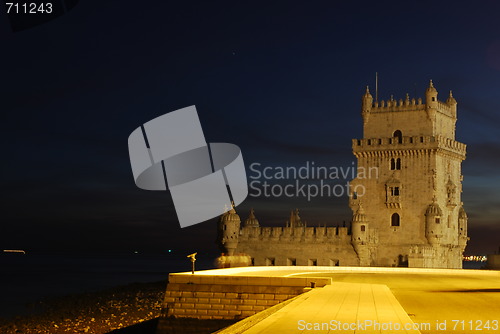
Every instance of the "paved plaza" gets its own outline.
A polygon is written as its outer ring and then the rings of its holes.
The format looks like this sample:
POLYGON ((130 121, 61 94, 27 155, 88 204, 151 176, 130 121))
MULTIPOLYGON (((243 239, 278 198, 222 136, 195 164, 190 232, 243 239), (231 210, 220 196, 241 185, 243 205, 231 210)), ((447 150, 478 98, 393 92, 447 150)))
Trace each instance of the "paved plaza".
MULTIPOLYGON (((292 302, 243 331, 247 333, 414 333, 500 333, 500 271, 396 268, 324 267, 249 267, 199 272, 198 275, 218 275, 271 277, 328 277, 332 279, 332 284, 312 291, 295 298, 292 302)), ((232 329, 228 329, 227 333, 238 333, 237 326, 232 329)))

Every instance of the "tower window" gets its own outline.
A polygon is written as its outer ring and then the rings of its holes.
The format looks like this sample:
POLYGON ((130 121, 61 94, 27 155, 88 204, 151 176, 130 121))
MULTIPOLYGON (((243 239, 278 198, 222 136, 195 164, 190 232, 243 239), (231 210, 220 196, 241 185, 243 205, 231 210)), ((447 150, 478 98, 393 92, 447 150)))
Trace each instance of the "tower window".
POLYGON ((432 101, 435 101, 435 97, 432 97, 432 101))
POLYGON ((438 224, 440 224, 440 218, 438 217, 435 218, 435 223, 438 224))
POLYGON ((394 196, 399 196, 400 194, 400 192, 399 187, 391 187, 391 195, 394 196))
POLYGON ((400 226, 400 217, 398 213, 393 213, 391 217, 391 226, 400 226))
POLYGON ((393 134, 393 137, 397 138, 397 142, 401 144, 402 142, 402 132, 400 130, 396 130, 393 134))
POLYGON ((360 230, 361 228, 361 232, 365 232, 365 225, 361 225, 360 230))
POLYGON ((393 170, 401 170, 401 160, 400 158, 394 159, 396 158, 391 158, 390 163, 390 169, 393 170))

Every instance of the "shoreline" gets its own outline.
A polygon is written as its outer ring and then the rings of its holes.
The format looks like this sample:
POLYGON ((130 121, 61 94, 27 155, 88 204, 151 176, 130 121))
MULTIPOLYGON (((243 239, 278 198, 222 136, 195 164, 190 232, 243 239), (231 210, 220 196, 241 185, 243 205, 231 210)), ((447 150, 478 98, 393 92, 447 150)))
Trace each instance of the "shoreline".
POLYGON ((0 332, 7 334, 30 333, 34 334, 51 333, 57 334, 62 333, 93 333, 97 334, 106 333, 155 319, 161 317, 161 307, 167 284, 167 279, 158 282, 142 283, 134 283, 89 293, 72 294, 60 297, 46 298, 28 305, 29 314, 0 318, 0 332))

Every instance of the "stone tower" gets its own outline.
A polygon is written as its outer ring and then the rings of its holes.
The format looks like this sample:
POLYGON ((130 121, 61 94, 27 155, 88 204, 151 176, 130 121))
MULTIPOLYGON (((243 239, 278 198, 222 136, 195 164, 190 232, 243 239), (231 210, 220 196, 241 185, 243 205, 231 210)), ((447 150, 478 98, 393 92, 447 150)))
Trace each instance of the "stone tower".
POLYGON ((229 211, 225 212, 221 217, 219 221, 218 232, 218 243, 220 247, 222 252, 227 255, 234 255, 238 245, 238 240, 239 238, 241 221, 239 216, 235 210, 233 206, 229 211))
POLYGON ((363 139, 353 139, 353 151, 358 163, 358 176, 351 182, 349 203, 353 213, 352 241, 358 255, 360 265, 425 267, 438 268, 461 268, 463 252, 467 242, 467 216, 461 202, 462 183, 461 164, 466 155, 466 145, 455 140, 455 126, 457 119, 457 103, 451 93, 445 102, 438 101, 438 93, 431 80, 425 94, 425 103, 420 99, 410 98, 407 94, 405 99, 395 100, 391 97, 388 101, 374 101, 368 89, 362 98, 363 139))

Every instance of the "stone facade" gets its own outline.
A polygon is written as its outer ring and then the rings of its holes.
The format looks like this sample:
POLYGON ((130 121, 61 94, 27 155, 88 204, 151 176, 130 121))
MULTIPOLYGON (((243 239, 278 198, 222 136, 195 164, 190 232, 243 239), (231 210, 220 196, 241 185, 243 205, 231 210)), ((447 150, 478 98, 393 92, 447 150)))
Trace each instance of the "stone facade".
POLYGON ((467 217, 461 201, 462 183, 461 164, 466 154, 466 145, 455 140, 455 126, 457 119, 457 103, 451 93, 445 103, 438 100, 438 93, 431 80, 425 94, 425 103, 420 99, 411 99, 407 95, 405 100, 374 101, 368 89, 362 98, 363 138, 352 140, 353 155, 357 158, 358 175, 350 184, 349 204, 353 213, 350 231, 345 227, 307 227, 301 221, 298 210, 294 211, 285 227, 261 227, 252 210, 243 226, 234 208, 222 215, 219 224, 219 241, 222 251, 230 255, 241 253, 250 254, 254 265, 399 266, 434 268, 462 268, 462 255, 467 243, 467 217))

